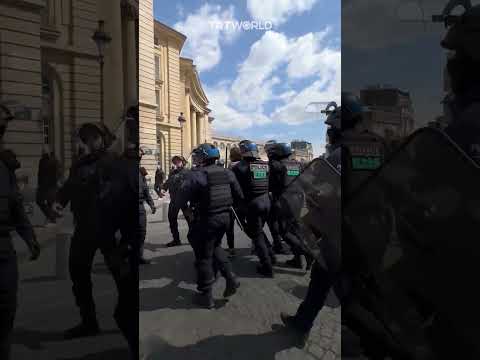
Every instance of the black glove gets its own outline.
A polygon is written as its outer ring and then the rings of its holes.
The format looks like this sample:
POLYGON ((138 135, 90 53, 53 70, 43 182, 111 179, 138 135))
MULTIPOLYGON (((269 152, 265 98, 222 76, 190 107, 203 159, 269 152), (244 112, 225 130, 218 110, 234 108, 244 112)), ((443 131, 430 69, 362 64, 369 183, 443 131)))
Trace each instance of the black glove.
POLYGON ((28 243, 29 249, 31 253, 30 260, 30 261, 34 261, 38 259, 40 255, 41 251, 40 245, 39 244, 36 239, 33 239, 32 241, 28 243))

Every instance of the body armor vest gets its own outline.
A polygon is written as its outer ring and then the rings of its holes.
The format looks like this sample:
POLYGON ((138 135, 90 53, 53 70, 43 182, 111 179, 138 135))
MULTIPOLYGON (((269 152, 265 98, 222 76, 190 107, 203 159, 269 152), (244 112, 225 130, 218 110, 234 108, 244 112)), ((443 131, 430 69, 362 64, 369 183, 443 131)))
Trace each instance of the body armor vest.
POLYGON ((377 169, 381 167, 385 160, 386 149, 386 145, 381 137, 368 131, 360 133, 351 131, 346 131, 340 141, 345 151, 345 171, 349 172, 346 178, 346 194, 348 195, 371 176, 377 169))
POLYGON ((250 198, 255 198, 259 196, 263 195, 269 191, 269 186, 268 182, 269 174, 269 166, 266 162, 259 160, 254 161, 246 164, 249 166, 249 180, 248 189, 247 193, 250 198))
POLYGON ((13 177, 10 170, 7 167, 1 160, 0 162, 0 235, 3 233, 8 233, 14 229, 12 222, 12 213, 11 206, 12 196, 14 189, 13 177))
POLYGON ((230 208, 233 204, 233 199, 227 170, 214 165, 215 166, 210 166, 203 169, 207 176, 208 190, 208 194, 206 194, 206 202, 201 202, 205 204, 203 210, 210 214, 224 211, 230 208))
POLYGON ((294 181, 297 176, 299 176, 301 172, 301 168, 300 163, 294 160, 293 160, 284 159, 280 161, 284 167, 283 176, 283 188, 285 189, 294 181))

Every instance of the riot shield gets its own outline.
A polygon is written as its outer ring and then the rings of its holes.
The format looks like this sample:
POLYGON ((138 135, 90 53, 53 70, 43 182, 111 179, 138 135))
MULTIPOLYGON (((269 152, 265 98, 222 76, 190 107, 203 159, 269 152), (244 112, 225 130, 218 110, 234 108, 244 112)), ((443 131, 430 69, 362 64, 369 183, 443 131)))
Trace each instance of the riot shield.
POLYGON ((478 343, 475 336, 480 329, 479 312, 475 310, 480 305, 480 295, 472 289, 476 286, 472 276, 480 271, 480 244, 478 237, 480 226, 480 168, 442 131, 431 128, 424 128, 414 133, 367 182, 357 190, 343 207, 344 225, 351 237, 370 274, 374 278, 391 317, 389 324, 414 341, 419 338, 422 322, 433 314, 449 326, 449 331, 457 334, 470 345, 478 343))
POLYGON ((300 192, 303 196, 300 211, 293 210, 289 213, 296 217, 295 222, 298 226, 300 240, 304 248, 329 270, 333 272, 338 272, 341 260, 341 179, 340 174, 332 165, 322 158, 315 158, 285 190, 278 201, 285 206, 291 206, 296 203, 300 192))

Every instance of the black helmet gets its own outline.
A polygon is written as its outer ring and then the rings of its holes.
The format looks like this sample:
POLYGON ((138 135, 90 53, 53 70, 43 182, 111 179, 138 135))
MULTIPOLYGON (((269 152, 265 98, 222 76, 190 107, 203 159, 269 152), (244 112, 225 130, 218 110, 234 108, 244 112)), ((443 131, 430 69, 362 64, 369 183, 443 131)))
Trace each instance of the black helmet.
POLYGON ((290 144, 286 143, 275 143, 270 146, 268 151, 267 154, 270 159, 279 160, 289 157, 293 152, 291 147, 290 144))
POLYGON ((326 107, 326 109, 321 113, 325 113, 327 116, 325 123, 326 124, 333 128, 335 128, 341 130, 341 110, 338 106, 336 102, 330 102, 326 107))
POLYGON ((244 140, 239 143, 240 154, 241 152, 242 157, 251 158, 257 158, 259 157, 259 153, 257 145, 253 142, 249 140, 244 140))
POLYGON ((471 1, 465 0, 454 0, 449 2, 445 8, 441 17, 446 20, 446 24, 449 28, 441 44, 443 48, 463 54, 475 61, 480 61, 480 48, 478 45, 480 42, 480 5, 472 6, 471 1), (463 6, 465 11, 461 16, 455 17, 451 17, 451 11, 459 5, 463 6), (448 21, 449 17, 453 19, 449 20, 448 21))
POLYGON ((192 161, 196 166, 200 166, 204 164, 207 160, 215 160, 220 158, 220 153, 218 149, 214 145, 206 143, 202 144, 201 144, 196 148, 192 151, 192 161))
POLYGON ((80 126, 77 132, 78 136, 83 143, 86 144, 88 137, 98 135, 102 137, 104 141, 105 148, 109 148, 112 145, 116 138, 114 134, 102 123, 98 122, 89 122, 91 123, 86 123, 80 126))
POLYGON ((351 93, 346 92, 342 92, 341 99, 342 97, 342 102, 340 110, 342 112, 337 115, 341 116, 340 122, 341 124, 341 130, 347 130, 354 127, 356 124, 362 120, 362 116, 368 111, 368 108, 363 105, 358 97, 351 93))

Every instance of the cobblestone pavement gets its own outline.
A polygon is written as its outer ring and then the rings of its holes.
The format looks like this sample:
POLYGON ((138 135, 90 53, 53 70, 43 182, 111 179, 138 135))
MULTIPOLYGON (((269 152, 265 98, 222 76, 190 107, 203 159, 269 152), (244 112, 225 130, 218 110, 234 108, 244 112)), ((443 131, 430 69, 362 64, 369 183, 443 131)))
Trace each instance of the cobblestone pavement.
MULTIPOLYGON (((301 360, 321 360, 340 359, 340 309, 334 296, 329 296, 326 307, 320 313, 305 349, 300 350, 292 346, 292 336, 281 326, 280 311, 294 313, 308 289, 309 273, 277 266, 275 279, 260 278, 255 272, 257 258, 250 255, 250 240, 237 229, 236 234, 236 245, 239 254, 233 262, 234 270, 240 278, 241 286, 237 294, 226 303, 221 300, 225 283, 221 278, 215 285, 216 310, 199 309, 191 302, 195 289, 195 277, 193 253, 189 245, 168 249, 163 245, 171 240, 168 223, 161 222, 161 213, 149 217, 146 256, 152 259, 153 263, 141 269, 140 292, 140 325, 141 357, 146 360, 161 359, 184 360, 191 359, 214 360, 301 360)), ((179 220, 181 239, 186 243, 186 224, 184 220, 179 220)), ((280 264, 290 256, 279 256, 280 264)))

